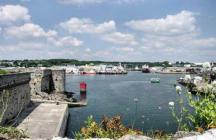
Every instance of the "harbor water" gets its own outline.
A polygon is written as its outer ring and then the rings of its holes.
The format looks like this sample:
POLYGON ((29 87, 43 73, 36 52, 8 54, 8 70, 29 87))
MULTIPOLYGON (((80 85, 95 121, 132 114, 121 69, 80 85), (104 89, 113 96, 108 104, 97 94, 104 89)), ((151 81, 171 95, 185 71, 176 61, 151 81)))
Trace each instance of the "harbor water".
MULTIPOLYGON (((66 75, 66 90, 74 92, 78 95, 80 90, 79 86, 80 82, 85 81, 87 85, 87 99, 88 103, 86 107, 69 108, 69 112, 70 114, 67 132, 67 137, 74 137, 74 132, 80 131, 81 126, 85 126, 83 121, 87 120, 88 116, 93 115, 95 122, 101 122, 103 113, 109 118, 114 117, 119 114, 122 114, 121 122, 126 126, 132 126, 134 122, 134 128, 137 128, 145 133, 154 131, 155 129, 163 130, 168 133, 172 132, 172 133, 176 132, 177 126, 175 120, 171 114, 168 103, 171 101, 175 102, 175 110, 178 111, 179 109, 178 103, 179 97, 174 86, 176 80, 185 75, 165 74, 155 74, 149 73, 147 74, 139 72, 130 72, 125 75, 66 75), (160 83, 151 83, 150 78, 160 78, 160 83), (138 102, 133 101, 137 97, 138 102)), ((183 89, 182 95, 184 100, 186 106, 187 98, 183 89)), ((188 106, 186 107, 190 110, 188 106)))

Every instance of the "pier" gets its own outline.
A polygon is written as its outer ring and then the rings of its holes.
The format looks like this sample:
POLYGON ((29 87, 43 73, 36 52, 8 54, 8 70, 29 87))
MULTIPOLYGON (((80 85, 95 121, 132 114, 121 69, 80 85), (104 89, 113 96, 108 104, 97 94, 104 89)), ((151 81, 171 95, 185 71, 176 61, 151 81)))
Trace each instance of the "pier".
POLYGON ((67 125, 67 120, 69 115, 68 112, 68 108, 67 104, 59 104, 59 105, 52 103, 43 103, 33 102, 31 106, 26 109, 21 115, 17 121, 20 124, 16 127, 23 130, 27 130, 28 133, 30 138, 41 138, 50 139, 56 136, 64 137, 65 132, 67 125))
MULTIPOLYGON (((8 106, 0 125, 11 125, 26 132, 30 139, 39 139, 37 138, 46 139, 51 139, 56 136, 64 137, 65 135, 69 113, 68 112, 68 107, 80 107, 87 106, 86 93, 81 95, 81 99, 76 99, 72 97, 74 93, 65 91, 65 70, 57 69, 39 69, 26 69, 27 72, 10 74, 0 75, 0 98, 10 99, 10 102, 8 102, 8 106)), ((6 104, 0 104, 0 113, 6 104)))

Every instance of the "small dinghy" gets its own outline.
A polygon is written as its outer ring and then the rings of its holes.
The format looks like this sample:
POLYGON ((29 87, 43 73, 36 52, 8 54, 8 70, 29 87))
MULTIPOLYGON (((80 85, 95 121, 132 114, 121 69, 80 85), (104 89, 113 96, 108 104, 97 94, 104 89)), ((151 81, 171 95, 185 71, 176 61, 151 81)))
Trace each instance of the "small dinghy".
POLYGON ((151 83, 160 83, 160 78, 151 78, 151 83))

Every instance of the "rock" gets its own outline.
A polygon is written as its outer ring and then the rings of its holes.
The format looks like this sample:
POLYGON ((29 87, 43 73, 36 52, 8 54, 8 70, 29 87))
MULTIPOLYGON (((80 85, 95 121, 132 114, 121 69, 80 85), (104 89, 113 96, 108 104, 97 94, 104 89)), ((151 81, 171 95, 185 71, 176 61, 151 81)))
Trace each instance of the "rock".
MULTIPOLYGON (((216 129, 211 129, 207 131, 206 131, 202 134, 198 132, 188 132, 180 131, 175 134, 173 140, 216 140, 216 129)), ((126 135, 122 137, 117 140, 155 140, 152 138, 144 136, 130 135, 126 135)), ((89 140, 111 140, 113 139, 105 138, 94 138, 90 139, 86 139, 89 140)), ((51 140, 70 140, 67 138, 55 137, 51 140)))
POLYGON ((0 140, 10 140, 10 138, 5 136, 1 136, 0 134, 0 140))
POLYGON ((52 140, 72 140, 68 138, 57 137, 53 137, 52 140))
POLYGON ((153 140, 155 139, 144 136, 130 135, 126 135, 122 137, 117 140, 153 140))
POLYGON ((175 140, 176 139, 190 136, 198 135, 202 134, 198 132, 189 132, 183 131, 179 131, 177 132, 176 132, 173 139, 175 140))
POLYGON ((155 130, 154 132, 154 136, 164 136, 165 132, 160 130, 155 130))
POLYGON ((207 131, 206 131, 202 134, 198 133, 200 134, 196 134, 192 136, 187 136, 177 139, 180 140, 216 140, 216 129, 211 129, 207 131))

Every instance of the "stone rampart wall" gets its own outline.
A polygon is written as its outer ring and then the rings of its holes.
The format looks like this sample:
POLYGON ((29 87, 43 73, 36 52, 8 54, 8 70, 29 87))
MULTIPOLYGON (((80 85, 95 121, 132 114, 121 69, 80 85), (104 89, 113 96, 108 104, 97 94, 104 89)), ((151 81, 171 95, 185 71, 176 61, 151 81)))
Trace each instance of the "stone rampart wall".
POLYGON ((33 73, 31 75, 30 88, 31 86, 31 94, 36 94, 41 92, 50 93, 54 91, 59 93, 63 93, 65 88, 65 70, 56 70, 47 69, 43 70, 37 70, 33 73))
POLYGON ((4 116, 1 122, 0 123, 1 125, 5 123, 8 120, 10 120, 16 117, 22 110, 26 108, 30 101, 30 88, 29 84, 30 78, 30 73, 21 73, 17 74, 12 74, 4 75, 0 75, 0 116, 4 110, 3 108, 7 108, 5 110, 4 116))
POLYGON ((52 70, 52 77, 53 83, 53 87, 56 92, 61 93, 65 92, 65 70, 52 70))

